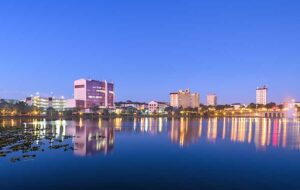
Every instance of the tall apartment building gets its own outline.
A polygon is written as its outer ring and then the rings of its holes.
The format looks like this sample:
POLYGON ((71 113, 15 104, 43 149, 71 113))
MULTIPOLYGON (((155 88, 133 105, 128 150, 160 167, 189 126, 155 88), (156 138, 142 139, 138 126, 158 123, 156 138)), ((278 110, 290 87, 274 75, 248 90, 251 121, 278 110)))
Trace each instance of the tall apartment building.
POLYGON ((36 106, 34 107, 40 108, 45 110, 51 107, 52 108, 58 111, 63 111, 65 109, 66 103, 65 99, 63 98, 47 97, 43 97, 36 95, 38 96, 34 96, 26 98, 26 103, 31 106, 36 106))
POLYGON ((170 106, 175 107, 190 108, 188 107, 194 108, 198 108, 200 104, 200 97, 199 93, 191 93, 189 89, 185 89, 187 90, 179 90, 179 92, 170 93, 170 106))
POLYGON ((268 92, 268 88, 265 86, 261 87, 260 87, 256 89, 256 104, 260 104, 265 105, 267 104, 268 92))
POLYGON ((210 94, 208 95, 207 96, 207 105, 210 106, 217 106, 217 95, 215 94, 210 94))
POLYGON ((94 107, 94 106, 98 106, 101 108, 114 108, 115 99, 114 84, 115 83, 110 83, 106 81, 90 80, 83 79, 79 79, 79 80, 74 81, 74 99, 84 101, 84 108, 88 109, 94 107))

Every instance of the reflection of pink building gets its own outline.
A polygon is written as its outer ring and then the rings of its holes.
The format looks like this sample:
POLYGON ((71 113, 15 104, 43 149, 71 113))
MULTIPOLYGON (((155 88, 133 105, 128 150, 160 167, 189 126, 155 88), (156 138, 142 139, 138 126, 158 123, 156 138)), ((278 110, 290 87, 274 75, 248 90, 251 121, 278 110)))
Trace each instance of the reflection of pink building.
POLYGON ((71 123, 69 123, 69 127, 67 127, 67 134, 75 137, 74 140, 74 154, 78 156, 91 156, 99 153, 103 153, 106 154, 114 149, 114 145, 115 137, 114 128, 106 127, 98 127, 93 123, 88 122, 80 123, 74 121, 71 123))
POLYGON ((83 79, 79 79, 74 82, 74 99, 76 100, 80 100, 84 101, 84 108, 90 108, 94 106, 99 106, 103 108, 113 108, 114 106, 115 97, 114 88, 114 84, 106 81, 89 80, 83 79))
POLYGON ((108 128, 88 127, 82 127, 76 126, 76 136, 74 148, 74 153, 79 156, 90 156, 96 154, 100 152, 106 153, 111 151, 114 147, 114 132, 113 128, 108 128))

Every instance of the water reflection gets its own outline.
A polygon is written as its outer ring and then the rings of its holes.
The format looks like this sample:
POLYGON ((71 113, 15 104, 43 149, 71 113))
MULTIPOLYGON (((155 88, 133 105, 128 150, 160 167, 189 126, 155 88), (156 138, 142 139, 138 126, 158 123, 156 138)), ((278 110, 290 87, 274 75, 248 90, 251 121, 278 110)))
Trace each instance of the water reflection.
POLYGON ((217 118, 210 118, 208 119, 207 134, 207 139, 212 142, 215 142, 217 138, 218 132, 218 122, 217 118))
POLYGON ((125 119, 117 118, 118 119, 93 121, 89 120, 68 121, 60 120, 51 122, 34 120, 25 122, 21 120, 0 120, 0 127, 5 128, 19 126, 23 125, 25 133, 29 124, 36 130, 33 130, 35 136, 37 136, 36 145, 44 138, 46 134, 53 134, 54 138, 64 142, 66 137, 72 136, 72 142, 74 149, 74 154, 80 156, 89 156, 97 154, 106 154, 114 149, 118 134, 127 133, 143 133, 153 135, 166 134, 166 138, 169 138, 173 144, 177 144, 181 147, 192 145, 201 141, 209 143, 220 143, 225 142, 242 143, 254 145, 257 150, 264 151, 270 148, 284 148, 296 150, 300 150, 300 124, 299 119, 289 120, 285 119, 249 118, 222 118, 194 119, 184 118, 178 119, 156 118, 125 119))
MULTIPOLYGON (((80 129, 78 131, 74 136, 85 136, 85 139, 89 139, 85 128, 92 128, 87 130, 90 136, 101 134, 107 137, 104 144, 108 147, 103 152, 113 149, 114 133, 146 133, 150 135, 155 135, 163 133, 167 133, 172 143, 177 144, 182 147, 197 143, 201 138, 209 143, 215 143, 221 141, 228 141, 238 143, 254 144, 258 150, 265 150, 269 147, 280 148, 286 148, 300 150, 300 129, 299 120, 275 119, 274 120, 265 118, 221 118, 195 119, 183 118, 179 119, 155 118, 143 118, 139 119, 127 120, 118 119, 106 121, 100 120, 99 122, 101 127, 94 127, 94 122, 85 122, 83 132, 79 133, 80 129)), ((91 149, 95 149, 92 145, 90 145, 91 149)))
POLYGON ((170 136, 171 140, 173 143, 177 143, 181 146, 189 145, 190 144, 195 143, 198 141, 202 134, 202 119, 201 119, 197 122, 191 121, 190 119, 186 118, 182 118, 179 120, 172 119, 171 121, 171 125, 169 131, 170 136))
POLYGON ((103 120, 102 122, 100 119, 97 127, 94 122, 88 121, 90 120, 84 121, 80 120, 79 123, 73 121, 69 123, 69 127, 67 129, 67 135, 75 136, 73 141, 74 145, 74 154, 80 156, 89 156, 94 155, 98 153, 102 153, 106 154, 112 150, 114 149, 114 140, 115 136, 114 132, 114 128, 110 127, 102 127, 103 120))
POLYGON ((126 121, 119 123, 118 131, 122 132, 124 127, 128 129, 125 131, 153 134, 157 134, 167 132, 172 143, 175 143, 182 147, 195 143, 202 139, 210 143, 215 143, 218 141, 228 141, 238 143, 254 144, 258 150, 265 150, 269 147, 278 148, 286 148, 300 150, 300 130, 299 119, 290 120, 286 119, 249 118, 228 118, 188 119, 190 118, 172 119, 168 120, 165 118, 144 118, 140 119, 134 119, 132 130, 129 130, 130 126, 130 121, 126 121))

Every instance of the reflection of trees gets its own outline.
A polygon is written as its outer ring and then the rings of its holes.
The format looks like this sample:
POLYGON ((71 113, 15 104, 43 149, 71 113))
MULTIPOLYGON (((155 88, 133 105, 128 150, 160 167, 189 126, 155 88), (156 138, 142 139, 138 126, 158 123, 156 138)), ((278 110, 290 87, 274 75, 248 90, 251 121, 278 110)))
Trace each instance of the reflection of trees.
POLYGON ((0 119, 0 127, 4 128, 7 127, 14 127, 21 126, 24 121, 23 121, 20 119, 0 119))

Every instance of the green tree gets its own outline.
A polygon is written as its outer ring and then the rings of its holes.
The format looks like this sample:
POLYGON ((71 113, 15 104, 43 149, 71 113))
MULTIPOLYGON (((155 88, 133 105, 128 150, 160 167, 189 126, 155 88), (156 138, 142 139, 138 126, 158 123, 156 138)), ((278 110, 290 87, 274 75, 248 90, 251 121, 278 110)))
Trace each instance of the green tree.
POLYGON ((59 114, 58 111, 51 107, 49 107, 46 112, 46 116, 50 118, 54 118, 58 117, 59 114))
POLYGON ((17 114, 22 115, 27 114, 33 111, 33 107, 31 106, 30 106, 24 102, 17 102, 14 106, 14 110, 16 110, 17 114))
POLYGON ((276 103, 272 102, 270 103, 269 103, 265 106, 267 109, 271 109, 276 107, 277 106, 276 103))
POLYGON ((167 107, 163 110, 166 112, 170 112, 174 111, 174 107, 170 106, 167 107))
POLYGON ((108 109, 106 108, 102 110, 102 115, 104 118, 108 118, 110 115, 110 113, 108 109))
POLYGON ((257 107, 258 106, 254 103, 250 103, 247 108, 252 109, 256 109, 257 107))
POLYGON ((94 113, 98 113, 100 110, 99 106, 93 106, 92 108, 91 106, 91 111, 94 113))
POLYGON ((279 105, 278 106, 279 109, 283 109, 284 107, 285 106, 281 104, 279 105))

